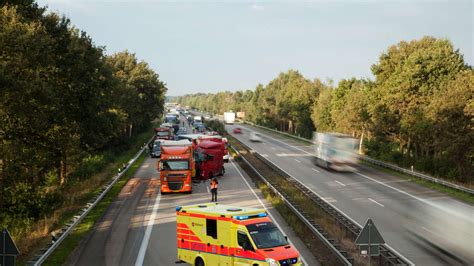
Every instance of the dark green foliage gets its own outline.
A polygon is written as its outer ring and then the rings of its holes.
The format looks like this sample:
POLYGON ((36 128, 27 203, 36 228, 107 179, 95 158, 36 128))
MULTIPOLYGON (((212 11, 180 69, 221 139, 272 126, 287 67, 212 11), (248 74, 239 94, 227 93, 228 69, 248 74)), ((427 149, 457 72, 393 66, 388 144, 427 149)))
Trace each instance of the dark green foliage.
POLYGON ((0 105, 1 170, 0 181, 0 227, 22 228, 51 213, 68 195, 61 195, 61 189, 86 179, 104 168, 112 159, 111 153, 126 146, 130 138, 144 130, 154 118, 161 116, 166 88, 155 72, 144 62, 139 62, 134 54, 126 52, 107 57, 102 47, 96 46, 87 34, 73 27, 68 19, 40 8, 32 1, 0 1, 0 86, 1 90, 0 105))
POLYGON ((226 110, 242 111, 246 112, 246 120, 272 128, 309 138, 314 130, 325 132, 342 132, 358 138, 366 145, 360 146, 360 151, 377 158, 438 176, 456 179, 465 183, 472 183, 474 178, 474 72, 471 66, 466 65, 460 52, 454 49, 449 40, 425 37, 409 42, 403 41, 388 48, 371 68, 376 81, 352 78, 341 80, 336 87, 320 83, 317 79, 311 82, 293 70, 281 74, 266 86, 260 85, 253 91, 224 92, 215 94, 196 94, 177 97, 176 101, 199 109, 221 114, 226 110))
POLYGON ((218 132, 219 134, 224 135, 225 131, 224 124, 218 120, 210 120, 205 122, 206 126, 214 131, 218 132))

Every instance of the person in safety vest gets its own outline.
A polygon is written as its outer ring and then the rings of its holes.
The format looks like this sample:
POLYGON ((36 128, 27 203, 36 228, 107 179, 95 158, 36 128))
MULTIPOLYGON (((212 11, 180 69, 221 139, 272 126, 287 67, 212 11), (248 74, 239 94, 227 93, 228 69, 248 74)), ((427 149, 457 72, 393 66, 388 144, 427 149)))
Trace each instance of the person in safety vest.
POLYGON ((217 202, 217 196, 218 182, 216 178, 214 178, 216 177, 212 178, 210 185, 212 197, 211 201, 214 202, 214 201, 217 202))

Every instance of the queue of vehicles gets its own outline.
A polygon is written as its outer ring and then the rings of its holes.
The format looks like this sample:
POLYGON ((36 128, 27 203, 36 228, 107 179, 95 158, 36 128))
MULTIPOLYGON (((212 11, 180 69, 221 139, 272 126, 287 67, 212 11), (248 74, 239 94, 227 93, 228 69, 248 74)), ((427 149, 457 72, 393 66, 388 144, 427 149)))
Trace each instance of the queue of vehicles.
MULTIPOLYGON (((296 265, 302 265, 299 253, 289 242, 279 229, 271 220, 264 209, 245 208, 222 205, 215 203, 206 203, 197 205, 176 207, 177 223, 177 238, 178 260, 198 266, 215 265, 263 265, 267 266, 296 265)), ((157 169, 160 173, 160 190, 162 194, 179 192, 186 193, 192 193, 193 180, 206 180, 216 176, 225 174, 224 162, 229 161, 229 154, 227 146, 227 139, 214 132, 206 132, 202 117, 195 116, 192 122, 194 127, 198 129, 197 134, 187 134, 186 128, 182 127, 175 131, 171 130, 170 124, 177 123, 170 115, 163 125, 156 130, 156 140, 153 140, 151 156, 160 158, 157 164, 157 169)))
POLYGON ((168 113, 164 119, 164 123, 160 127, 155 129, 155 138, 149 143, 150 156, 154 158, 161 158, 156 167, 160 171, 161 193, 185 192, 192 193, 192 180, 204 181, 216 176, 221 176, 225 174, 224 162, 229 161, 229 153, 227 147, 227 139, 214 132, 206 132, 205 126, 201 123, 202 119, 194 122, 195 126, 200 126, 197 134, 187 134, 187 129, 180 126, 176 132, 172 129, 173 124, 180 124, 180 116, 168 113))

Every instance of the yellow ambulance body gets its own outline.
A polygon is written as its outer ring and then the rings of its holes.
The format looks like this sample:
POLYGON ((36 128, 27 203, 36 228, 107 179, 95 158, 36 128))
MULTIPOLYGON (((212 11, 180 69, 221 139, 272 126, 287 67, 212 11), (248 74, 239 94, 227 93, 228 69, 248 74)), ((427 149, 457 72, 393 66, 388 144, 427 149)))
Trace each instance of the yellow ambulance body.
POLYGON ((289 244, 286 238, 271 220, 263 209, 235 207, 216 203, 206 203, 197 205, 177 207, 177 238, 178 260, 198 266, 227 266, 234 265, 239 266, 248 265, 255 266, 302 265, 297 250, 289 244))

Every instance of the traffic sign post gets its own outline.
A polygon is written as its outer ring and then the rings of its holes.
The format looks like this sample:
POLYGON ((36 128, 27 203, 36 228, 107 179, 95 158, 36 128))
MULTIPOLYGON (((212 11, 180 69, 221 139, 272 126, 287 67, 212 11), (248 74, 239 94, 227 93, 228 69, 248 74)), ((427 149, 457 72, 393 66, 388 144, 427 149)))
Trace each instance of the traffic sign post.
POLYGON ((364 256, 368 256, 370 266, 371 256, 380 256, 380 245, 385 244, 385 242, 380 233, 371 219, 369 218, 366 223, 362 230, 359 234, 355 242, 355 244, 359 246, 360 254, 364 256))
POLYGON ((16 256, 20 254, 20 253, 7 229, 6 228, 2 230, 2 232, 0 236, 0 266, 14 266, 15 262, 16 256))

